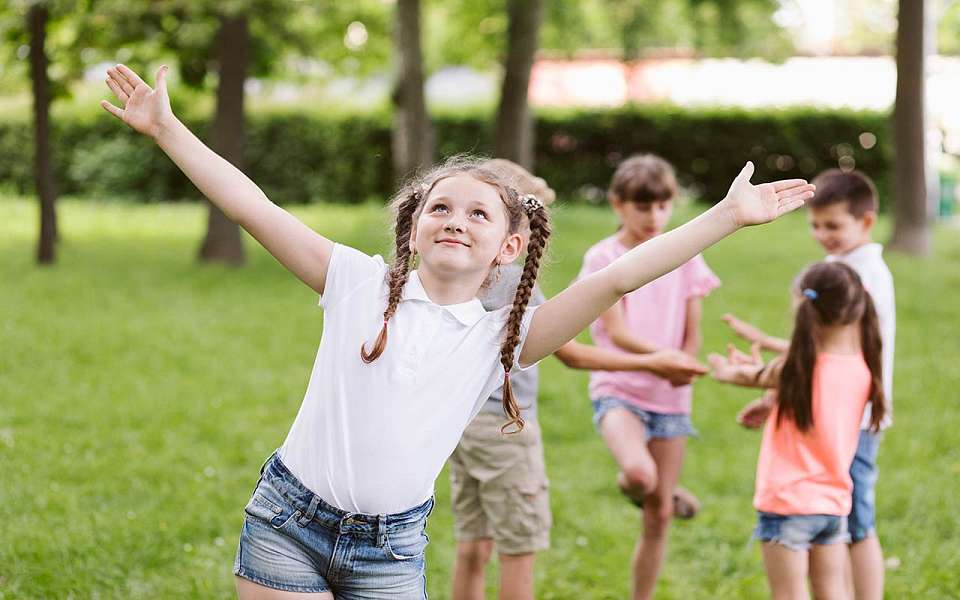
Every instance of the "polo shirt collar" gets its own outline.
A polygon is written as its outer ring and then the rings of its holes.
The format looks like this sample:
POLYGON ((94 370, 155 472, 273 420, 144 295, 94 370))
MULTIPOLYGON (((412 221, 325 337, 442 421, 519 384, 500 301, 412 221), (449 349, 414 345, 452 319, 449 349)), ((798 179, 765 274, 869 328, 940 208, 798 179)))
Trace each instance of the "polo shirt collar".
POLYGON ((479 299, 475 298, 463 303, 448 305, 438 305, 429 298, 416 270, 412 270, 409 275, 407 282, 404 286, 401 301, 420 301, 428 303, 443 309, 465 326, 473 326, 487 314, 479 299))
POLYGON ((870 258, 882 256, 883 248, 882 244, 876 242, 872 242, 860 246, 852 250, 845 254, 837 255, 831 255, 827 257, 827 261, 850 260, 854 260, 858 258, 870 258))

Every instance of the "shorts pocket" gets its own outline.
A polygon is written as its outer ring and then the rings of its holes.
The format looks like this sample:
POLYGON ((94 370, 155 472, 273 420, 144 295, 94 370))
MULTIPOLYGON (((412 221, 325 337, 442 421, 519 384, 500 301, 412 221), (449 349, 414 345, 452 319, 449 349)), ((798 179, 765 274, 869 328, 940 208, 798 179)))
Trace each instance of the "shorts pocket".
POLYGON ((249 519, 250 518, 268 523, 275 529, 282 529, 296 517, 300 516, 300 511, 295 511, 288 505, 283 506, 273 501, 262 492, 259 486, 244 509, 249 519))
POLYGON ((521 482, 508 490, 508 506, 509 514, 508 518, 509 528, 516 534, 524 536, 534 535, 550 528, 551 524, 551 517, 549 505, 548 482, 545 480, 521 482))
POLYGON ((403 531, 387 533, 385 547, 388 557, 397 561, 405 561, 419 558, 424 555, 429 539, 425 531, 425 523, 420 527, 414 527, 403 531))

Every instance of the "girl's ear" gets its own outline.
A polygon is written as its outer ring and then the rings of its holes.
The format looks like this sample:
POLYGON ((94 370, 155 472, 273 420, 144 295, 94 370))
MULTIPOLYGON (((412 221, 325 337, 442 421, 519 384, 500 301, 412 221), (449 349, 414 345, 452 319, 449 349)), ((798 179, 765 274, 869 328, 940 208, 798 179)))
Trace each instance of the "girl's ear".
POLYGON ((524 238, 518 233, 514 233, 507 236, 503 243, 502 243, 498 259, 501 264, 508 264, 514 261, 522 252, 525 245, 524 238))

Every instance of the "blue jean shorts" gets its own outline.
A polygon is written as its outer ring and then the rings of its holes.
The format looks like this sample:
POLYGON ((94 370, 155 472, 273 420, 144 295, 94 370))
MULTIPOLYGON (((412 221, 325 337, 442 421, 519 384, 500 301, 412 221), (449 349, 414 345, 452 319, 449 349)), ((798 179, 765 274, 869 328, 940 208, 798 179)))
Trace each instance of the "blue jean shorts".
POLYGON ((614 409, 626 409, 640 420, 645 427, 648 439, 671 439, 671 438, 696 436, 697 433, 692 424, 689 414, 671 414, 655 412, 643 409, 632 403, 622 399, 610 396, 604 396, 592 402, 594 412, 593 423, 599 431, 601 422, 607 413, 614 409))
POLYGON ((850 470, 850 474, 853 482, 852 507, 848 520, 848 529, 850 533, 852 542, 856 543, 875 535, 875 521, 876 517, 875 500, 875 489, 878 476, 878 470, 876 461, 879 445, 883 434, 869 431, 861 430, 857 450, 850 470))
POLYGON ((338 600, 359 599, 425 599, 425 551, 428 541, 425 531, 427 518, 433 507, 433 499, 402 513, 390 515, 369 515, 345 512, 326 503, 306 488, 283 464, 275 454, 264 465, 259 482, 247 506, 234 567, 235 575, 273 589, 305 593, 332 592, 338 600))
POLYGON ((779 544, 796 551, 808 551, 812 544, 823 545, 849 543, 846 518, 834 515, 781 515, 759 511, 754 537, 763 542, 771 542, 779 544))

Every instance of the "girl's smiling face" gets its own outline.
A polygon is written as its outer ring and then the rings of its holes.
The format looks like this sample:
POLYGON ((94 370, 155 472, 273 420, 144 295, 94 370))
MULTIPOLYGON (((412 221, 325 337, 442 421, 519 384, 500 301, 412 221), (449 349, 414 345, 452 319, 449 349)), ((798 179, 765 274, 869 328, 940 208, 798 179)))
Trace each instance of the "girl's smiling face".
POLYGON ((421 258, 423 266, 438 275, 481 275, 484 279, 495 263, 505 264, 514 261, 523 246, 520 235, 511 231, 508 212, 496 188, 469 175, 463 174, 442 179, 434 185, 418 214, 411 236, 411 241, 421 258))

